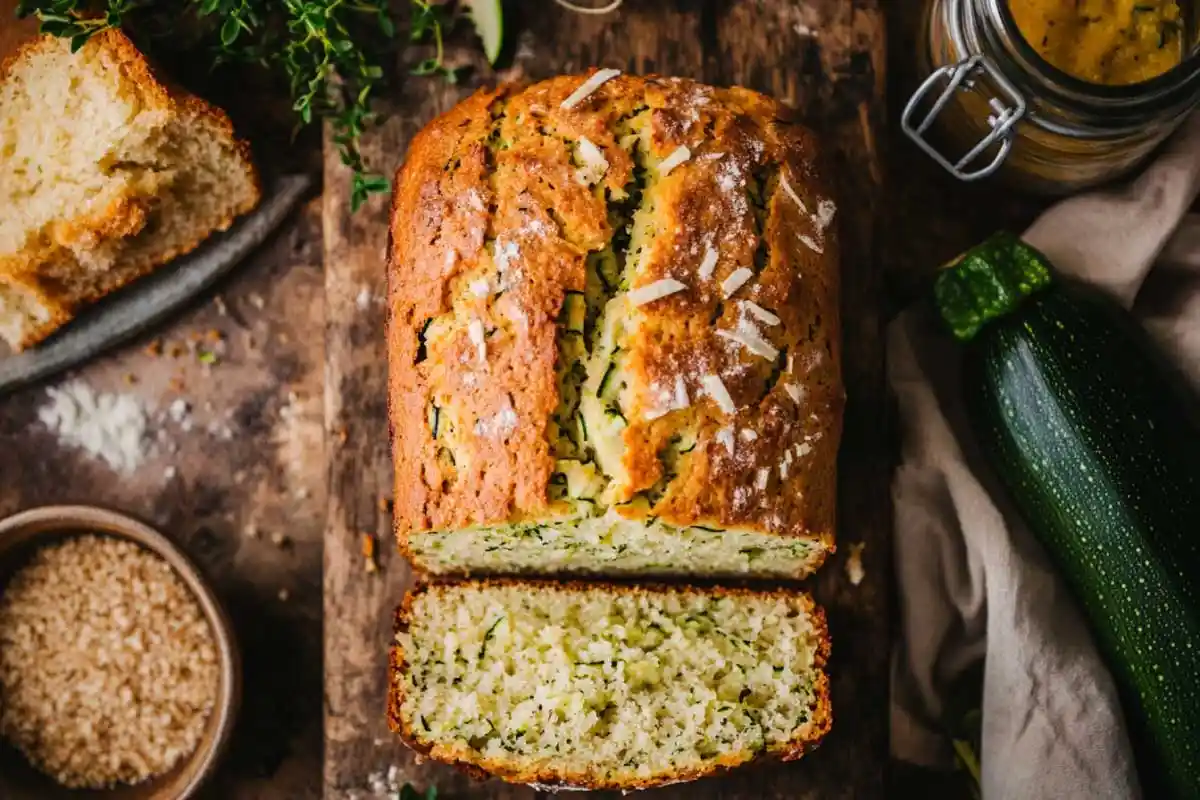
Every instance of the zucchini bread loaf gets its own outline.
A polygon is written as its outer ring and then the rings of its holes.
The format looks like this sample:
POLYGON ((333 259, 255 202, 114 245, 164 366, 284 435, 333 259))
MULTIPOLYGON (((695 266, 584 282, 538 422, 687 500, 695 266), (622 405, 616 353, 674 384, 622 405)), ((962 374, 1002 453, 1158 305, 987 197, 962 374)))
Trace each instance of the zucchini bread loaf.
POLYGON ((94 36, 75 54, 64 39, 45 36, 22 47, 0 70, 0 336, 18 349, 38 342, 66 322, 82 307, 193 248, 213 232, 224 229, 259 201, 259 184, 246 146, 235 138, 227 116, 197 98, 159 83, 143 56, 122 33, 110 29, 94 36))
POLYGON ((556 787, 632 789, 697 778, 759 760, 795 760, 817 745, 831 724, 825 663, 829 646, 823 613, 802 593, 496 581, 435 585, 411 592, 397 613, 389 685, 389 723, 413 749, 483 776, 556 787))
POLYGON ((395 184, 389 269, 389 407, 395 466, 395 518, 400 545, 417 565, 434 574, 568 572, 796 577, 813 571, 833 548, 836 459, 843 405, 838 334, 838 250, 830 188, 819 169, 815 138, 776 103, 749 90, 715 89, 686 80, 630 77, 606 70, 474 95, 418 134, 395 184))

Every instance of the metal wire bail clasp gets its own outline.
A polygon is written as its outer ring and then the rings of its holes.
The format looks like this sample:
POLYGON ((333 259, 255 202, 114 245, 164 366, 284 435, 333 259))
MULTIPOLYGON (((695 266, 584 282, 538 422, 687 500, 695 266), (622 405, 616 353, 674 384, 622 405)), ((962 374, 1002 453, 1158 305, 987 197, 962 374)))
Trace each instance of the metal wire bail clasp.
POLYGON ((901 118, 902 130, 923 150, 957 178, 964 181, 973 181, 989 176, 999 168, 1012 148, 1015 125, 1026 115, 1027 102, 1017 89, 999 70, 989 58, 976 54, 956 64, 941 67, 933 72, 914 93, 906 105, 901 118), (987 97, 987 103, 992 112, 986 119, 991 131, 963 156, 953 163, 925 138, 925 133, 958 91, 974 91, 977 77, 987 75, 998 89, 998 96, 987 97), (914 126, 913 121, 922 103, 944 78, 946 84, 927 114, 914 126), (1000 146, 991 161, 979 169, 969 170, 970 165, 996 143, 1000 146))

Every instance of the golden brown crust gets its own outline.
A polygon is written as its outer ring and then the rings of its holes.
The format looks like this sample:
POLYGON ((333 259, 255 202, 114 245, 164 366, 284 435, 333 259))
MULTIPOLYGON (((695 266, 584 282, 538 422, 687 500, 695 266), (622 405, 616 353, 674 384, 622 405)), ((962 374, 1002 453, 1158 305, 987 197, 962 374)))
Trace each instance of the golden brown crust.
POLYGON ((831 201, 813 133, 791 122, 784 107, 745 89, 715 89, 685 80, 621 75, 569 111, 560 106, 585 78, 569 75, 529 86, 479 93, 434 121, 416 137, 395 182, 389 255, 389 415, 393 437, 396 531, 403 550, 409 533, 497 524, 546 515, 554 460, 547 422, 558 404, 556 322, 566 292, 584 290, 587 254, 607 247, 614 235, 610 213, 641 168, 621 140, 632 132, 643 135, 644 158, 656 163, 686 144, 692 156, 647 187, 640 206, 652 234, 634 272, 631 289, 671 277, 689 288, 637 310, 638 334, 628 344, 625 369, 631 380, 619 501, 651 487, 664 476, 660 451, 681 430, 697 431, 699 446, 682 462, 654 508, 625 507, 618 512, 632 517, 652 515, 672 524, 735 527, 818 540, 830 552, 833 542, 836 455, 844 401, 840 370, 837 228, 818 218, 831 201), (741 300, 749 300, 781 317, 778 326, 756 326, 781 354, 772 361, 713 333, 736 330, 747 313, 741 300), (577 144, 584 136, 601 151, 609 163, 596 191, 577 178, 577 144), (685 380, 691 406, 655 416, 664 389, 678 380, 685 380), (427 419, 433 401, 454 424, 453 447, 433 438, 427 419), (738 407, 735 414, 725 414, 702 388, 709 376, 719 376, 738 407), (474 298, 466 287, 481 276, 507 284, 500 296, 474 298), (731 298, 724 297, 722 281, 743 266, 755 276, 731 298), (507 436, 488 435, 487 423, 510 407, 517 419, 507 436), (467 331, 467 319, 479 321, 488 336, 482 360, 467 331), (707 281, 696 274, 709 245, 720 254, 714 275, 707 281), (452 331, 422 345, 422 333, 431 319, 452 331), (783 176, 797 197, 782 189, 783 176))
MULTIPOLYGON (((99 299, 199 246, 213 232, 227 230, 238 217, 254 208, 261 198, 261 179, 253 163, 249 143, 236 137, 232 123, 225 112, 196 96, 161 79, 135 45, 121 31, 109 29, 92 36, 85 47, 99 51, 108 66, 119 70, 124 80, 135 89, 140 106, 162 111, 170 119, 206 125, 233 149, 253 187, 248 198, 215 223, 211 231, 201 231, 174 246, 137 260, 122 259, 101 274, 92 274, 78 262, 75 252, 80 249, 121 246, 144 231, 153 217, 159 200, 152 194, 133 193, 113 199, 100 214, 52 223, 39 241, 32 242, 21 252, 0 256, 0 278, 34 296, 47 310, 51 318, 46 323, 30 328, 18 346, 21 350, 39 343, 72 318, 80 308, 99 299)), ((17 62, 34 54, 38 48, 63 45, 56 37, 42 36, 25 43, 0 66, 0 83, 17 62)))
MULTIPOLYGON (((552 591, 560 589, 595 590, 629 594, 649 594, 673 592, 740 597, 779 597, 800 602, 813 627, 818 644, 814 659, 816 701, 812 718, 784 748, 745 759, 733 754, 719 759, 701 769, 683 770, 644 779, 618 781, 596 772, 562 774, 549 770, 528 770, 517 767, 503 759, 480 759, 465 750, 424 742, 404 718, 401 710, 404 697, 400 679, 406 664, 402 646, 395 642, 389 649, 387 715, 389 727, 415 752, 452 766, 478 780, 496 777, 512 783, 595 790, 625 790, 644 789, 708 777, 753 764, 794 761, 818 747, 832 725, 832 711, 826 666, 831 646, 825 614, 809 594, 788 589, 761 590, 723 587, 696 587, 662 584, 624 584, 583 581, 550 582, 520 579, 488 579, 469 582, 480 588, 503 586, 525 587, 531 591, 552 591)), ((394 633, 406 632, 413 619, 413 607, 418 597, 428 591, 466 584, 462 581, 437 581, 422 584, 409 591, 394 612, 394 633)))

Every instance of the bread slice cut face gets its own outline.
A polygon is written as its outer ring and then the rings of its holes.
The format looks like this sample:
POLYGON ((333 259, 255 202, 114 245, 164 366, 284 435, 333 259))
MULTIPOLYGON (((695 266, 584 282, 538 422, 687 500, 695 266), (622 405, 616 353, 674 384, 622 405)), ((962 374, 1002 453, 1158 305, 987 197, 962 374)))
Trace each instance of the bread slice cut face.
POLYGON ((192 95, 161 83, 131 41, 115 30, 94 35, 76 54, 65 40, 45 36, 21 48, 0 70, 0 336, 19 349, 38 342, 70 319, 82 307, 192 249, 211 234, 229 227, 237 216, 253 208, 260 196, 258 179, 246 146, 235 138, 227 116, 192 95))
POLYGON ((633 789, 698 778, 757 761, 797 759, 817 744, 832 724, 825 664, 830 649, 823 612, 802 593, 492 581, 434 585, 411 592, 398 612, 389 683, 389 724, 417 751, 483 776, 553 787, 633 789))

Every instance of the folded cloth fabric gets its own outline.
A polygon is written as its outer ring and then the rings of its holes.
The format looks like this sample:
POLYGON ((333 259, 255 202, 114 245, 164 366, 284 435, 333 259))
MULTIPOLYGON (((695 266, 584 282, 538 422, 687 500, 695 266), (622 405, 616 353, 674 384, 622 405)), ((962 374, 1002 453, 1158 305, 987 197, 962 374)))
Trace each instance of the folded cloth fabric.
MULTIPOLYGON (((960 402, 958 349, 923 303, 894 319, 888 331, 889 380, 898 401, 902 434, 901 464, 894 478, 895 563, 900 601, 900 634, 892 674, 891 745, 895 758, 927 766, 947 766, 953 758, 945 730, 953 692, 963 675, 983 661, 981 786, 985 800, 1137 798, 1141 796, 1128 739, 1112 679, 1100 659, 1081 612, 1039 544, 1018 517, 972 440, 960 402)), ((1061 272, 1099 286, 1130 307, 1195 382, 1200 383, 1200 218, 1186 215, 1200 188, 1200 115, 1193 115, 1149 168, 1123 190, 1077 196, 1051 207, 1023 236, 1045 253, 1061 272)))

